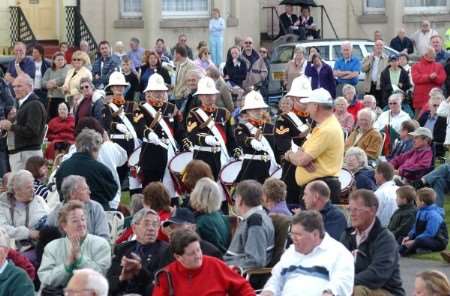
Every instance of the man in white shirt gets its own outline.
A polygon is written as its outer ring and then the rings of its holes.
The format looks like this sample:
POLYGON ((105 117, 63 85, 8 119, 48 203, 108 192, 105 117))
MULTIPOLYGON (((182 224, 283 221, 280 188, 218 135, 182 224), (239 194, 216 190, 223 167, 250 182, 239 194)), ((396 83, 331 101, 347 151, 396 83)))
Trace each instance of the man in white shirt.
POLYGON ((421 29, 415 32, 412 38, 414 44, 416 49, 416 54, 419 56, 423 56, 426 52, 428 48, 431 44, 431 37, 438 34, 435 30, 431 29, 431 25, 429 21, 428 20, 424 20, 421 24, 421 29))
POLYGON ((388 100, 389 110, 383 112, 374 123, 374 128, 380 131, 386 127, 384 126, 390 125, 399 135, 400 133, 401 124, 405 121, 411 119, 409 115, 404 111, 401 108, 402 101, 404 97, 402 93, 393 93, 388 100))
POLYGON ((386 227, 388 225, 391 218, 393 214, 398 208, 396 201, 396 192, 398 187, 393 180, 394 174, 394 169, 390 163, 386 162, 382 162, 377 165, 375 172, 375 178, 376 182, 379 187, 375 192, 379 205, 377 211, 377 216, 380 221, 382 226, 386 227))
POLYGON ((290 235, 294 243, 285 252, 279 261, 272 270, 272 275, 266 284, 261 295, 266 296, 282 295, 287 296, 296 295, 310 296, 324 295, 322 296, 338 295, 343 296, 352 294, 354 279, 354 264, 353 257, 349 251, 339 242, 330 237, 325 231, 323 221, 319 212, 315 211, 303 211, 293 217, 290 235))

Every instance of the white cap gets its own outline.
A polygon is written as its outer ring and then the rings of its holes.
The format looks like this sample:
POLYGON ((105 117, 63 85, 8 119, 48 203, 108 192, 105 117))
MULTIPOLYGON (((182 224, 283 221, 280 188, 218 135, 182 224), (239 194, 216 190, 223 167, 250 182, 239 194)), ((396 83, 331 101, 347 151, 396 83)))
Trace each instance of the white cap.
POLYGON ((125 77, 121 72, 116 71, 112 73, 109 78, 109 82, 105 89, 106 91, 109 87, 114 86, 124 86, 126 87, 130 85, 128 84, 130 83, 126 82, 125 77))
POLYGON ((146 89, 145 88, 144 93, 150 91, 167 91, 168 89, 165 83, 163 78, 160 74, 156 73, 154 73, 154 74, 150 76, 146 89))
POLYGON ((333 100, 329 92, 323 88, 319 88, 312 91, 309 97, 301 99, 300 102, 303 103, 309 103, 328 104, 332 104, 333 100))
POLYGON ((246 110, 268 108, 269 106, 265 103, 263 98, 261 94, 259 92, 252 90, 245 96, 244 101, 244 106, 240 109, 241 112, 246 110))
POLYGON ((311 93, 312 90, 310 81, 305 75, 301 75, 293 80, 291 87, 289 91, 286 95, 287 96, 298 97, 302 98, 303 97, 309 97, 311 93))
POLYGON ((199 80, 197 90, 195 94, 193 95, 209 95, 218 94, 220 93, 216 88, 214 80, 211 78, 206 76, 204 77, 203 77, 199 80))

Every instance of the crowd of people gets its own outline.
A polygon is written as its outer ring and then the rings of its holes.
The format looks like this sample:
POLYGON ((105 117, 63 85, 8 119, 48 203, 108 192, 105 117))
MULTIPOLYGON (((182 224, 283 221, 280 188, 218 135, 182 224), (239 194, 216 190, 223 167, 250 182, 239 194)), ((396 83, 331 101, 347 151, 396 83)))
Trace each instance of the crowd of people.
MULTIPOLYGON (((308 57, 303 47, 296 47, 292 61, 288 63, 283 84, 287 91, 274 115, 267 102, 268 61, 266 48, 256 49, 251 37, 239 38, 227 52, 225 65, 221 66, 223 47, 223 22, 217 9, 210 23, 209 46, 206 41, 199 43, 197 60, 183 33, 170 51, 160 37, 152 50, 144 49, 137 38, 131 38, 128 53, 120 41, 112 49, 108 41, 99 42, 99 53, 92 53, 84 40, 74 52, 56 52, 48 65, 43 47, 34 44, 30 58, 22 41, 14 45, 15 58, 1 82, 0 101, 0 172, 3 176, 0 200, 0 295, 78 295, 223 295, 276 295, 322 295, 406 295, 400 271, 400 257, 418 253, 437 252, 450 264, 444 206, 450 179, 450 164, 435 165, 445 156, 450 140, 450 99, 445 99, 449 56, 442 48, 442 37, 429 33, 425 21, 414 42, 408 44, 403 29, 392 42, 402 54, 385 57, 383 40, 376 40, 372 53, 361 61, 353 56, 350 42, 341 43, 342 58, 332 68, 322 61, 317 50, 308 57), (408 70, 401 60, 416 49, 423 57, 408 70), (366 73, 361 94, 356 87, 360 71, 366 73), (130 205, 124 202, 125 193, 130 196, 130 205)), ((450 295, 448 276, 437 271, 422 271, 415 279, 415 295, 450 295)), ((301 34, 317 34, 307 8, 298 20, 288 14, 291 29, 306 28, 301 34)))

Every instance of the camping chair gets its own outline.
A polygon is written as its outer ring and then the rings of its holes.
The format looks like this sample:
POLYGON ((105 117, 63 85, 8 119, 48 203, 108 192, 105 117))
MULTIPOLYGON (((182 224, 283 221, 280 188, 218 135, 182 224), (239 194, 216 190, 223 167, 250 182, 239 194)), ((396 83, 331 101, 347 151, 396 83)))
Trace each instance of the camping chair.
POLYGON ((107 219, 110 232, 110 240, 113 244, 115 242, 120 233, 124 228, 124 224, 125 218, 123 214, 119 211, 105 211, 105 212, 107 219))

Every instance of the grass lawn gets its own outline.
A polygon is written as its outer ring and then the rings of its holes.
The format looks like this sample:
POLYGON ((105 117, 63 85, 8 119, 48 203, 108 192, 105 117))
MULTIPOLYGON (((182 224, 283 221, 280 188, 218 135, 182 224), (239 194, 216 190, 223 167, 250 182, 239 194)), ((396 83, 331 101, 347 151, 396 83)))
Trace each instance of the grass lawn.
MULTIPOLYGON (((439 261, 444 261, 440 255, 439 252, 435 252, 431 253, 414 255, 412 256, 413 258, 424 259, 439 261)), ((444 206, 445 208, 446 216, 446 222, 447 228, 450 234, 450 196, 446 196, 446 202, 444 206)), ((450 242, 447 246, 447 249, 450 250, 450 242)))

